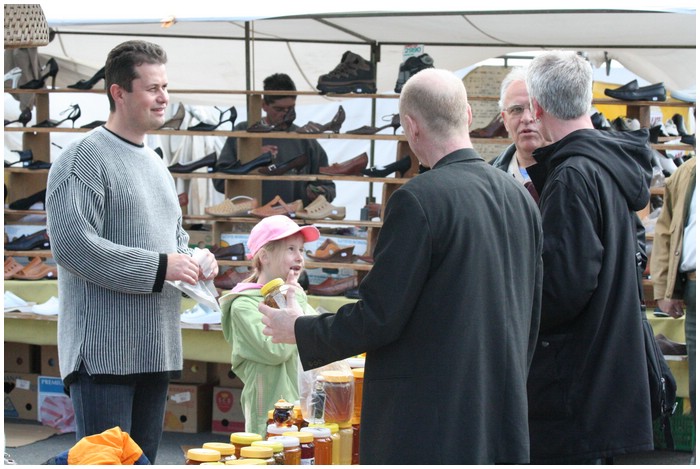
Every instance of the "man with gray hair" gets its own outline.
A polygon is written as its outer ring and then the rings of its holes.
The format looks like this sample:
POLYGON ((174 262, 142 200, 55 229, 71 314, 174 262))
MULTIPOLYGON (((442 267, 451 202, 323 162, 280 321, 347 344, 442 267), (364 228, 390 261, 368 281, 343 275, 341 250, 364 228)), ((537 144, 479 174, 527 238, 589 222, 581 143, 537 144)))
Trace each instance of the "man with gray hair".
POLYGON ((652 158, 647 129, 632 132, 600 131, 593 128, 588 112, 592 98, 592 68, 585 59, 573 52, 553 51, 534 58, 528 70, 527 83, 534 117, 541 122, 544 136, 553 143, 534 152, 537 165, 529 169, 538 190, 544 237, 543 261, 544 265, 543 296, 539 339, 528 380, 529 415, 532 463, 600 463, 616 455, 653 450, 652 422, 638 283, 636 212, 648 205, 652 170, 652 158))
POLYGON ((413 75, 402 89, 399 109, 407 140, 421 164, 432 169, 415 177, 396 190, 387 202, 385 220, 374 251, 374 266, 359 285, 359 302, 341 307, 336 314, 304 316, 293 294, 287 296, 289 307, 282 310, 260 305, 266 334, 275 342, 297 343, 301 364, 307 370, 365 352, 366 360, 360 434, 360 464, 470 464, 525 463, 529 462, 526 380, 538 328, 541 286, 541 230, 538 209, 528 192, 509 175, 488 165, 473 149, 469 136, 471 112, 463 82, 449 71, 430 68, 413 75), (416 416, 419 425, 402 425, 407 416, 416 416))

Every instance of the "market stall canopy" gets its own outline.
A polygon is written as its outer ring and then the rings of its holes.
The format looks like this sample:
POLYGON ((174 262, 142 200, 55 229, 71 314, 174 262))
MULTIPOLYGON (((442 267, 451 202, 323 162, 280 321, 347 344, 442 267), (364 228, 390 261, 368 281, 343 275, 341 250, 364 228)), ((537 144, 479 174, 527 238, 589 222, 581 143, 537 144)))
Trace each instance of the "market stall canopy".
POLYGON ((461 10, 437 0, 408 12, 403 8, 391 9, 393 1, 381 2, 381 8, 347 10, 337 5, 311 8, 297 2, 289 5, 223 2, 183 5, 188 9, 175 13, 178 7, 160 2, 144 2, 136 7, 120 4, 118 8, 91 9, 88 2, 47 2, 42 5, 50 27, 58 34, 49 45, 39 49, 39 53, 58 58, 66 72, 71 70, 77 74, 63 73, 66 85, 101 68, 109 50, 119 42, 136 37, 160 43, 169 54, 168 72, 171 89, 260 90, 264 78, 274 72, 286 72, 296 81, 299 91, 314 91, 319 76, 334 69, 347 49, 377 63, 377 84, 379 92, 393 92, 405 44, 422 44, 440 68, 456 71, 490 58, 516 53, 528 54, 554 48, 582 51, 597 67, 613 59, 649 82, 664 82, 669 90, 694 87, 696 79, 696 10, 690 3, 674 9, 645 9, 644 0, 635 7, 590 9, 597 2, 588 2, 588 8, 562 7, 547 10, 536 2, 527 8, 508 10, 493 4, 461 10), (84 9, 70 10, 71 4, 82 4, 84 9))

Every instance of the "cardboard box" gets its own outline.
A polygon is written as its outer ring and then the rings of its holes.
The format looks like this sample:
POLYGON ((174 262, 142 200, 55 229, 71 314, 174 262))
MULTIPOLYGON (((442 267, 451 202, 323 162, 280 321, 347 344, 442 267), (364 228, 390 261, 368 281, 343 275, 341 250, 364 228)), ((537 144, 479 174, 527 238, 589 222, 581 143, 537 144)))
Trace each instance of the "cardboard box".
POLYGON ((39 375, 31 373, 21 373, 5 372, 4 376, 5 390, 5 418, 14 418, 34 420, 38 420, 38 400, 37 383, 39 375))
POLYGON ((212 433, 223 434, 229 434, 233 432, 245 431, 245 421, 240 401, 242 389, 217 386, 213 388, 212 399, 212 416, 211 429, 212 433))
POLYGON ((212 384, 174 384, 169 385, 164 422, 164 431, 168 431, 184 433, 198 433, 210 430, 212 415, 212 384))
POLYGON ((216 376, 218 379, 218 385, 221 387, 226 387, 242 389, 243 387, 243 383, 241 379, 233 373, 231 369, 231 365, 227 363, 216 363, 216 376))
POLYGON ((214 383, 216 379, 216 365, 213 363, 209 363, 202 361, 185 359, 183 362, 183 368, 181 378, 177 380, 173 380, 174 383, 195 384, 199 384, 214 383))
POLYGON ((40 348, 40 371, 41 375, 46 376, 59 377, 60 375, 58 356, 58 350, 57 346, 51 345, 42 345, 40 348))
POLYGON ((4 371, 16 373, 34 373, 38 372, 39 354, 39 347, 35 345, 13 342, 4 342, 4 371))
POLYGON ((188 230, 189 237, 188 246, 192 248, 198 247, 201 248, 211 248, 214 243, 213 234, 211 231, 197 230, 188 230))
POLYGON ((44 425, 57 429, 60 433, 75 432, 76 430, 74 409, 72 403, 71 398, 66 394, 63 382, 60 377, 46 376, 38 376, 38 420, 44 425))

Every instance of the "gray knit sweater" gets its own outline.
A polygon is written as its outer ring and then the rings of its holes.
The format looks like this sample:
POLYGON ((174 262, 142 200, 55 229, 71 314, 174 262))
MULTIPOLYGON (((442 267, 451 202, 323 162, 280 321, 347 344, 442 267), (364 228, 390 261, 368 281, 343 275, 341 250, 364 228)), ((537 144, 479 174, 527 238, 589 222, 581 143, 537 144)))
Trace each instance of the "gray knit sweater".
POLYGON ((179 252, 192 253, 187 246, 188 236, 181 226, 181 214, 174 182, 164 163, 152 149, 131 144, 100 127, 68 146, 52 165, 48 177, 46 201, 47 223, 52 253, 59 267, 58 279, 60 308, 58 323, 58 346, 61 377, 67 382, 83 362, 89 374, 126 375, 145 373, 177 371, 182 369, 182 353, 180 323, 180 291, 164 283, 167 253, 179 252))

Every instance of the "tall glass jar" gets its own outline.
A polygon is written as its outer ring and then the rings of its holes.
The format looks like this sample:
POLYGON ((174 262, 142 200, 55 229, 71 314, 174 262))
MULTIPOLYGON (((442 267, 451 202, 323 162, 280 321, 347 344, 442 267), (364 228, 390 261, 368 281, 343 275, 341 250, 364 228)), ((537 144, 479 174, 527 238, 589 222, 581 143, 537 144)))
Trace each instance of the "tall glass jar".
POLYGON ((339 453, 339 465, 351 465, 352 463, 353 430, 351 422, 341 422, 339 425, 340 448, 339 453))
POLYGON ((330 428, 322 427, 317 424, 313 424, 304 429, 305 432, 313 433, 314 438, 313 440, 314 444, 314 464, 319 465, 329 465, 333 464, 333 441, 331 437, 331 432, 330 428))
POLYGON ((325 400, 324 422, 338 423, 350 420, 352 416, 353 406, 354 379, 352 375, 341 371, 330 370, 319 373, 319 378, 324 382, 325 400))
POLYGON ((285 465, 301 465, 301 450, 299 438, 291 436, 273 436, 268 438, 268 441, 277 441, 283 444, 285 459, 285 465))
POLYGON ((315 465, 315 453, 314 438, 313 434, 303 431, 299 431, 297 432, 287 432, 282 435, 285 436, 291 436, 299 439, 301 452, 301 465, 315 465))

